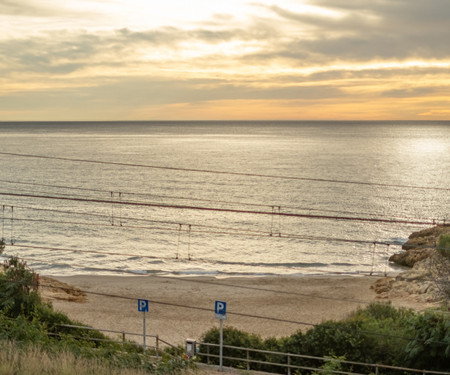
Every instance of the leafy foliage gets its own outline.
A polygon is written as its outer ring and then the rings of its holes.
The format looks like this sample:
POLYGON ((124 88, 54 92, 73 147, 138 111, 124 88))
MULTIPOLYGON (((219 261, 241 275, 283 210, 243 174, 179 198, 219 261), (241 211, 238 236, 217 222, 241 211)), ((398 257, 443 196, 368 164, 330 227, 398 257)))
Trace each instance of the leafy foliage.
MULTIPOLYGON (((227 346, 232 346, 256 349, 263 349, 263 341, 260 336, 250 334, 231 327, 228 327, 223 329, 224 340, 223 344, 227 346)), ((202 341, 212 343, 219 343, 220 332, 218 328, 211 328, 205 335, 202 341)), ((246 358, 246 353, 241 350, 226 348, 223 353, 224 357, 242 358, 246 358)), ((246 364, 242 361, 225 359, 222 363, 226 366, 232 366, 240 368, 246 368, 246 364)), ((210 347, 209 349, 201 346, 200 351, 205 353, 209 350, 210 354, 219 355, 219 347, 210 347)), ((213 363, 218 364, 218 359, 215 359, 213 363)), ((256 369, 253 366, 252 369, 256 369)))
POLYGON ((450 370, 450 319, 445 313, 431 312, 426 313, 412 317, 409 321, 414 337, 406 346, 406 359, 408 364, 417 368, 428 368, 432 370, 450 370))
POLYGON ((343 370, 341 361, 343 361, 347 359, 343 356, 339 357, 333 356, 329 357, 324 357, 328 360, 320 367, 322 369, 316 372, 313 372, 313 375, 330 375, 334 374, 338 371, 342 371, 343 370))
MULTIPOLYGON (((131 369, 138 369, 146 372, 162 374, 175 373, 188 366, 190 362, 178 357, 166 356, 157 365, 150 357, 152 351, 147 351, 144 356, 142 348, 131 342, 121 344, 114 342, 98 331, 67 327, 61 327, 61 325, 84 325, 70 319, 62 313, 54 311, 51 304, 43 302, 37 290, 37 275, 30 269, 25 262, 16 257, 9 257, 4 263, 2 272, 0 271, 0 345, 6 341, 26 346, 30 344, 38 345, 40 349, 57 356, 61 353, 70 353, 77 358, 92 359, 116 368, 131 369)), ((4 251, 4 242, 0 240, 0 254, 4 251)))
MULTIPOLYGON (((364 309, 358 310, 344 321, 330 321, 319 324, 305 332, 299 331, 291 336, 278 339, 272 338, 263 341, 260 337, 231 328, 224 329, 224 345, 228 345, 318 357, 332 357, 334 361, 324 364, 313 358, 291 358, 291 365, 307 367, 318 367, 323 365, 323 370, 330 371, 336 366, 342 371, 356 371, 362 373, 368 373, 374 369, 360 366, 336 363, 336 358, 345 358, 349 361, 367 363, 381 363, 386 365, 448 371, 450 360, 450 315, 436 311, 419 314, 407 309, 397 309, 388 304, 372 304, 364 309)), ((204 334, 202 340, 206 343, 219 343, 219 330, 214 328, 204 334)), ((252 369, 282 373, 287 371, 280 366, 268 365, 251 365, 252 369)), ((286 357, 280 358, 272 354, 260 354, 264 358, 255 358, 256 354, 252 354, 250 359, 259 359, 277 363, 286 363, 286 357)), ((245 353, 234 348, 233 357, 243 358, 245 353)), ((227 364, 243 367, 245 363, 233 361, 227 364)), ((201 348, 201 352, 206 353, 206 348, 201 348)), ((224 351, 224 356, 231 353, 224 351)), ((390 374, 387 370, 383 374, 390 374)))
POLYGON ((30 316, 37 305, 41 304, 41 300, 37 290, 37 275, 27 268, 26 262, 22 261, 17 257, 14 256, 7 259, 3 264, 4 272, 0 274, 0 308, 6 316, 16 317, 22 314, 26 316, 30 316))
POLYGON ((441 234, 439 238, 437 247, 440 254, 446 257, 450 258, 450 234, 441 234))
POLYGON ((374 303, 369 305, 364 309, 359 309, 349 320, 358 321, 360 325, 360 330, 364 337, 364 343, 360 358, 348 357, 349 358, 366 362, 375 362, 401 366, 404 362, 405 353, 404 348, 412 332, 412 330, 408 320, 416 316, 412 310, 401 308, 397 309, 388 304, 374 303))

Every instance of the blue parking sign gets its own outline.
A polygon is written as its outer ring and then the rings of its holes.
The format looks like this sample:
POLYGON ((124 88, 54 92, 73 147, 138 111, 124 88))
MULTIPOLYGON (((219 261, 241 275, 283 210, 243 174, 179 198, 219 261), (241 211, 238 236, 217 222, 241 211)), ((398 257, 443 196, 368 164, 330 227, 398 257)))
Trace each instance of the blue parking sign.
POLYGON ((148 312, 149 310, 149 301, 144 299, 138 299, 138 311, 141 312, 148 312))
POLYGON ((215 317, 218 319, 226 320, 226 302, 220 301, 215 301, 215 317))

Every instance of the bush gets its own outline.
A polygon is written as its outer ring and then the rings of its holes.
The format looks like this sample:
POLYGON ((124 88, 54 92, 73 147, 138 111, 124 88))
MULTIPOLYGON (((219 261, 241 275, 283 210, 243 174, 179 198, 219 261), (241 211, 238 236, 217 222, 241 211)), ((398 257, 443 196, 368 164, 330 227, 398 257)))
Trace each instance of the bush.
POLYGON ((426 368, 432 370, 448 371, 450 368, 450 319, 446 313, 432 312, 424 312, 426 313, 412 317, 409 321, 414 337, 406 346, 406 359, 409 366, 417 368, 426 368))
MULTIPOLYGON (((345 358, 349 361, 367 363, 377 363, 394 366, 418 368, 426 368, 432 370, 448 371, 450 360, 450 317, 440 312, 427 312, 420 315, 408 309, 397 309, 388 304, 373 303, 363 309, 358 310, 346 320, 337 322, 331 321, 319 324, 304 333, 300 331, 288 337, 278 339, 272 338, 263 340, 258 336, 231 328, 224 329, 224 344, 245 348, 251 348, 319 357, 345 358)), ((361 373, 368 373, 374 369, 361 366, 338 363, 334 360, 324 365, 322 361, 310 358, 291 358, 291 365, 315 368, 321 366, 328 370, 335 365, 344 371, 355 371, 361 373)), ((286 363, 286 358, 271 354, 260 354, 261 358, 251 353, 251 358, 276 363, 286 363)), ((219 329, 213 328, 203 336, 203 342, 219 344, 219 329)), ((281 373, 287 371, 279 366, 251 364, 251 369, 281 373)), ((223 354, 244 359, 245 351, 230 351, 223 354)), ((247 366, 243 361, 224 361, 225 365, 240 367, 247 366)), ((210 349, 210 353, 218 355, 219 348, 210 349)), ((386 369, 383 374, 398 373, 386 369)), ((206 348, 201 348, 201 352, 206 353, 206 348)))
MULTIPOLYGON (((381 363, 401 366, 404 361, 405 353, 404 349, 411 334, 412 330, 408 321, 415 316, 414 312, 409 309, 396 309, 389 304, 373 303, 364 309, 360 309, 349 319, 358 321, 360 325, 360 329, 364 336, 364 345, 361 351, 361 357, 358 361, 374 363, 381 363)), ((346 358, 356 359, 350 356, 346 358)))
POLYGON ((28 268, 26 262, 14 256, 7 259, 3 264, 4 272, 0 274, 0 310, 9 317, 16 317, 20 315, 31 316, 36 306, 41 303, 41 299, 37 291, 37 275, 28 268))
POLYGON ((440 254, 448 258, 450 258, 450 234, 441 234, 438 241, 437 247, 440 254))
MULTIPOLYGON (((10 257, 4 262, 3 273, 0 269, 0 342, 16 342, 16 347, 26 346, 31 343, 47 353, 56 356, 63 352, 68 352, 76 358, 97 360, 115 368, 127 368, 138 369, 148 372, 163 374, 178 372, 190 364, 180 358, 166 356, 162 361, 155 365, 150 357, 150 350, 144 357, 141 347, 130 341, 124 345, 114 342, 98 331, 66 327, 61 327, 62 324, 83 326, 83 324, 72 321, 64 314, 53 310, 51 304, 43 302, 37 291, 36 274, 22 261, 17 257, 10 257)), ((4 248, 4 243, 0 240, 0 255, 4 248)))
MULTIPOLYGON (((320 357, 335 356, 344 357, 352 361, 364 361, 364 351, 366 347, 366 336, 361 330, 361 323, 357 320, 353 321, 339 321, 341 322, 330 321, 322 323, 309 330, 302 336, 301 342, 301 347, 298 347, 295 353, 315 356, 320 357)), ((322 364, 316 360, 310 360, 300 359, 298 365, 316 367, 322 364)), ((344 370, 351 370, 346 368, 344 370)))
MULTIPOLYGON (((233 346, 245 348, 259 349, 263 349, 263 341, 260 336, 251 334, 231 327, 227 327, 223 329, 223 344, 227 346, 233 346)), ((219 344, 220 342, 220 330, 215 327, 205 333, 202 338, 202 342, 208 343, 219 344)), ((246 354, 244 351, 236 349, 224 348, 223 356, 238 358, 246 358, 246 354)), ((244 362, 237 360, 233 360, 223 359, 223 366, 232 366, 242 368, 246 368, 246 364, 244 362)), ((219 356, 219 347, 212 347, 208 348, 204 346, 200 346, 200 351, 206 353, 209 349, 209 353, 215 355, 219 356)), ((252 359, 257 359, 261 360, 265 356, 252 355, 252 359)), ((219 359, 215 358, 209 362, 219 364, 219 359)), ((259 366, 252 366, 252 369, 256 369, 259 366)), ((203 362, 207 362, 205 358, 203 362)))

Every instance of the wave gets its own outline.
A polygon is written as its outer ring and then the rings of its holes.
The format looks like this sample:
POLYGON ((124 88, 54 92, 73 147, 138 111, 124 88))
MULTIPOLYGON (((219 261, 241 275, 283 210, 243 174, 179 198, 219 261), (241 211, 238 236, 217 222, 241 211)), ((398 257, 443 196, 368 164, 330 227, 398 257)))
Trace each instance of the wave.
POLYGON ((330 265, 328 263, 314 262, 250 262, 228 261, 215 261, 211 263, 222 265, 236 265, 240 266, 259 267, 276 267, 297 268, 320 267, 325 267, 330 265))

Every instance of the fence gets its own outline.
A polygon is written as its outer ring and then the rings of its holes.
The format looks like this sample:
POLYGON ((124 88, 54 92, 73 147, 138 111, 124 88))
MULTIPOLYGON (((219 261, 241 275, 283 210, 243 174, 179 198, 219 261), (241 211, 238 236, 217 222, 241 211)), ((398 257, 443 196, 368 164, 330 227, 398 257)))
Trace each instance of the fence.
MULTIPOLYGON (((438 375, 450 375, 450 372, 444 372, 428 370, 407 368, 394 366, 349 361, 332 358, 320 357, 255 349, 238 347, 227 345, 223 345, 224 352, 223 359, 229 361, 229 366, 233 365, 241 368, 245 365, 246 370, 260 369, 263 365, 265 369, 278 368, 278 372, 282 369, 287 375, 291 375, 297 370, 302 370, 320 372, 325 370, 319 367, 325 363, 333 361, 342 365, 352 368, 351 371, 333 370, 327 370, 329 373, 347 375, 356 375, 371 374, 380 375, 388 371, 390 374, 396 372, 402 375, 407 374, 438 375), (294 363, 302 360, 318 362, 315 366, 302 365, 294 363), (246 356, 232 356, 237 354, 242 353, 246 356), (364 372, 354 372, 355 368, 364 372), (281 360, 275 362, 276 357, 281 360)), ((106 340, 111 342, 122 343, 126 343, 126 336, 134 336, 143 337, 142 333, 136 333, 114 330, 100 329, 83 326, 61 324, 60 327, 88 330, 118 334, 122 337, 122 341, 106 340)), ((197 343, 199 349, 206 348, 206 353, 198 350, 197 356, 206 358, 207 364, 211 364, 211 358, 219 360, 219 355, 211 352, 211 348, 217 348, 221 345, 209 343, 197 343)), ((163 340, 157 335, 146 335, 146 337, 155 339, 155 346, 148 346, 155 349, 157 356, 160 350, 160 344, 164 344, 179 351, 177 347, 163 340)), ((89 338, 89 340, 96 341, 105 341, 105 339, 93 338, 89 338)))
MULTIPOLYGON (((445 375, 450 375, 450 372, 443 372, 399 367, 386 365, 355 362, 336 359, 278 352, 223 345, 224 354, 223 359, 230 361, 229 365, 241 367, 245 366, 246 370, 270 370, 274 368, 284 369, 284 373, 290 375, 297 370, 304 370, 317 372, 326 371, 320 368, 320 364, 313 366, 294 364, 302 360, 311 361, 316 361, 323 364, 327 362, 334 361, 344 366, 352 368, 351 372, 338 370, 325 370, 329 373, 354 375, 371 374, 379 375, 386 372, 402 374, 445 375), (240 352, 246 355, 241 357, 232 356, 231 354, 237 355, 240 352), (355 368, 364 372, 353 372, 355 368), (275 362, 275 358, 284 359, 279 361, 275 362), (250 366, 253 364, 259 366, 250 366), (250 357, 253 353, 253 358, 250 357)), ((206 348, 206 353, 198 350, 197 355, 201 357, 206 357, 207 364, 211 364, 211 358, 218 359, 220 355, 211 353, 210 348, 218 348, 219 344, 203 343, 197 343, 201 349, 206 348)))
MULTIPOLYGON (((73 325, 63 324, 59 324, 58 327, 78 329, 85 330, 100 331, 98 332, 112 333, 116 334, 121 335, 121 341, 111 340, 112 339, 90 338, 83 338, 81 339, 92 341, 105 341, 119 343, 126 343, 126 336, 134 336, 143 337, 143 333, 137 333, 122 331, 113 330, 105 329, 101 329, 84 326, 73 325)), ((146 338, 151 338, 155 340, 155 346, 147 345, 147 348, 151 348, 155 349, 157 355, 160 351, 161 344, 174 348, 175 350, 179 350, 179 348, 164 340, 159 337, 159 335, 146 335, 146 338)), ((55 332, 54 335, 61 335, 57 332, 55 332)))

